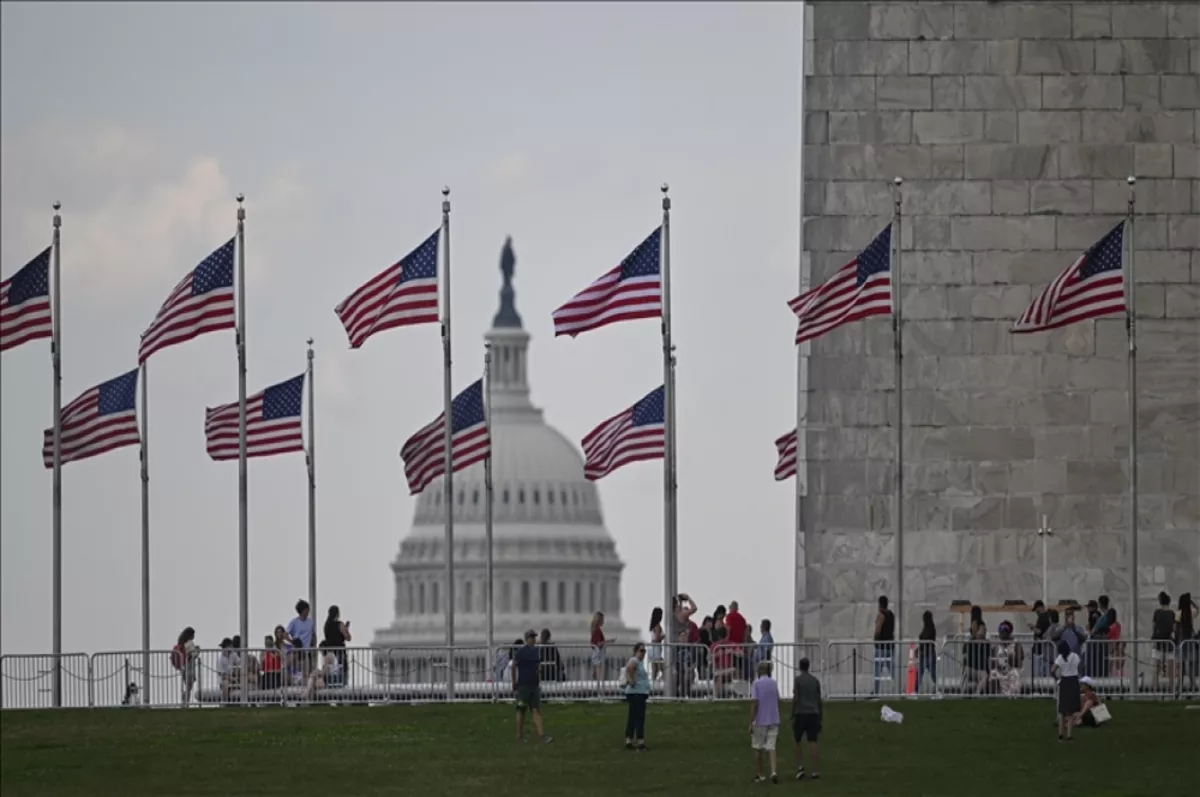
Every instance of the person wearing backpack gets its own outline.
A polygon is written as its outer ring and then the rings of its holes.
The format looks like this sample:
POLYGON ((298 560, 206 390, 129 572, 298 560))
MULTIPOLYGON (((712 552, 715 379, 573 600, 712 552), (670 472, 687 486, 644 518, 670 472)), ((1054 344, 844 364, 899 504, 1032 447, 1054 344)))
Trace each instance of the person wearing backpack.
POLYGON ((199 650, 195 644, 195 629, 189 626, 181 632, 171 652, 171 663, 174 669, 181 674, 182 686, 182 705, 186 707, 190 704, 191 695, 196 683, 198 666, 199 650))

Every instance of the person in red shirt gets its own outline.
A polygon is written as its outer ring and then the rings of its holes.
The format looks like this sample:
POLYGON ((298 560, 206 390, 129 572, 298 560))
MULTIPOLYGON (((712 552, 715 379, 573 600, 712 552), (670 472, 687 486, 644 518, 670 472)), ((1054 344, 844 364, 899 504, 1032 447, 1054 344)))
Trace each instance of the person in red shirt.
POLYGON ((608 643, 616 641, 615 637, 610 639, 606 638, 603 631, 604 617, 603 612, 595 612, 591 624, 591 633, 590 640, 592 648, 591 655, 591 663, 594 669, 594 677, 599 682, 604 680, 605 670, 605 648, 608 643))
POLYGON ((728 639, 731 645, 735 645, 735 666, 740 674, 748 679, 748 671, 745 665, 752 659, 745 647, 749 628, 746 620, 739 610, 739 605, 736 600, 730 602, 727 614, 725 618, 725 625, 728 632, 728 639))
POLYGON ((282 687, 282 658, 280 650, 276 646, 276 640, 272 635, 267 635, 264 640, 265 649, 262 662, 261 675, 261 685, 263 689, 278 689, 282 687))

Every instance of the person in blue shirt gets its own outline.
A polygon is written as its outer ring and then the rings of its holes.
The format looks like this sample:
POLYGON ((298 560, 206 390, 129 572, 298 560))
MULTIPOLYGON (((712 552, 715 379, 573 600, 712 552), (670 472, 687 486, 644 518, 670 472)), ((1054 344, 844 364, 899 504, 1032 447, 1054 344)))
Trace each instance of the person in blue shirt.
POLYGON ((640 642, 634 646, 633 656, 625 666, 623 682, 625 695, 628 707, 625 737, 625 748, 631 750, 645 751, 645 723, 647 702, 651 691, 651 682, 645 666, 646 646, 640 642))
POLYGON ((527 709, 532 713, 533 722, 542 743, 549 743, 553 739, 545 734, 540 709, 540 681, 539 672, 541 661, 541 654, 536 646, 537 632, 529 629, 524 636, 524 645, 516 651, 513 658, 512 675, 512 686, 516 695, 517 725, 517 741, 524 741, 524 720, 527 709))

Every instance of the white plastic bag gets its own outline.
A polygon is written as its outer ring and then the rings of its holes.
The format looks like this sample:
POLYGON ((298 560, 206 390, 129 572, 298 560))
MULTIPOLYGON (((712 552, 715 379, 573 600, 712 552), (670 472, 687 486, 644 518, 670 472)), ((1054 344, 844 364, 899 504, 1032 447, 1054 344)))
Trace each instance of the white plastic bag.
POLYGON ((881 721, 899 724, 902 724, 904 718, 902 713, 895 711, 885 704, 881 709, 881 721))

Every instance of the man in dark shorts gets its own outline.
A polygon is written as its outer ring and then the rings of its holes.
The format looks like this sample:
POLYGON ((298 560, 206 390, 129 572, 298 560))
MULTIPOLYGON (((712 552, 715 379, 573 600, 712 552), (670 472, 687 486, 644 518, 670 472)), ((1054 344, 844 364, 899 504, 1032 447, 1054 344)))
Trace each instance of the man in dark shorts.
POLYGON ((532 713, 533 722, 542 743, 549 743, 552 739, 544 733, 540 707, 540 675, 541 655, 536 646, 537 633, 532 629, 524 634, 524 645, 515 652, 513 660, 512 675, 512 684, 516 697, 517 721, 517 741, 524 741, 524 720, 527 709, 532 713))
POLYGON ((810 778, 819 779, 819 758, 818 739, 822 727, 823 713, 823 702, 820 681, 809 672, 811 664, 807 658, 801 658, 798 664, 800 670, 794 681, 792 720, 797 766, 796 780, 801 780, 805 777, 803 749, 801 742, 806 736, 810 747, 812 769, 810 778))

